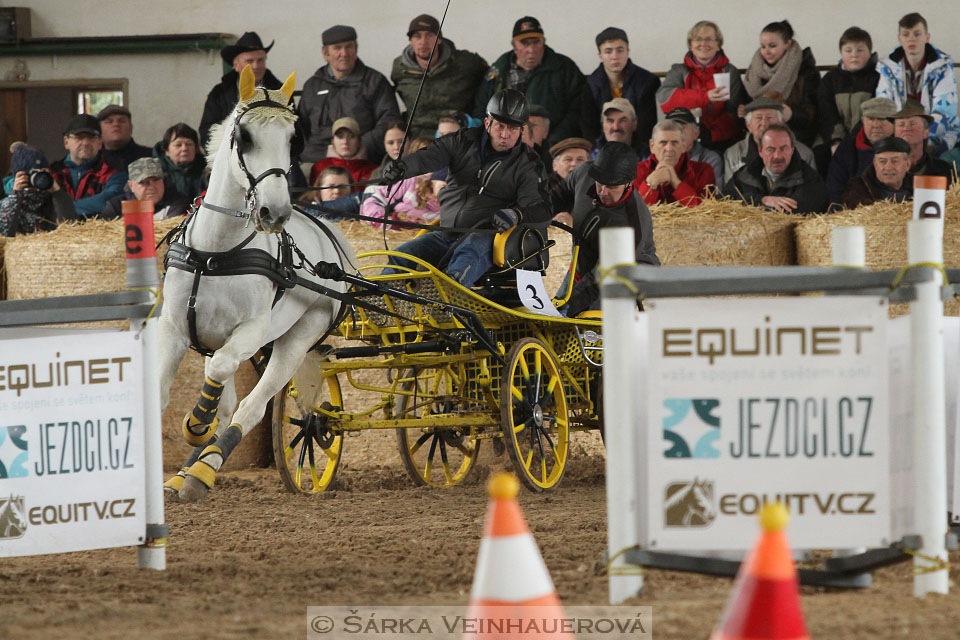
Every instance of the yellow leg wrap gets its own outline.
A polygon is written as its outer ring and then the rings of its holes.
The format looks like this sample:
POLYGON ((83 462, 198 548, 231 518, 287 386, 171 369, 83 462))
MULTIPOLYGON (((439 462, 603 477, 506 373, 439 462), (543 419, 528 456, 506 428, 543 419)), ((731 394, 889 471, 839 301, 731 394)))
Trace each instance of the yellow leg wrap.
POLYGON ((200 422, 189 412, 184 418, 182 422, 182 433, 186 441, 193 446, 202 446, 215 431, 219 421, 216 417, 211 424, 205 425, 200 422))
POLYGON ((192 465, 187 472, 187 475, 198 480, 208 488, 212 488, 215 482, 216 472, 211 466, 201 460, 192 465))
POLYGON ((184 474, 189 469, 183 468, 180 473, 176 474, 163 484, 164 488, 175 492, 179 492, 183 485, 184 479, 184 474))

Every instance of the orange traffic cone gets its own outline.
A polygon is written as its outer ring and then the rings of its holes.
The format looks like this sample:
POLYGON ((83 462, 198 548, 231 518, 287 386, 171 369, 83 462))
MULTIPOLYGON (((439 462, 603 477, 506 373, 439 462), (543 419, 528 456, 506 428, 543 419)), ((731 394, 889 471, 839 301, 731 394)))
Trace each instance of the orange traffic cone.
POLYGON ((485 526, 484 536, 481 542, 471 594, 471 599, 463 630, 463 638, 574 638, 564 627, 564 614, 548 571, 516 499, 519 489, 519 481, 511 472, 500 472, 492 476, 488 486, 490 498, 485 526))
POLYGON ((763 530, 756 545, 739 570, 729 602, 720 623, 709 640, 808 640, 799 599, 797 572, 793 562, 784 530, 789 519, 787 508, 778 502, 765 505, 759 517, 763 530))

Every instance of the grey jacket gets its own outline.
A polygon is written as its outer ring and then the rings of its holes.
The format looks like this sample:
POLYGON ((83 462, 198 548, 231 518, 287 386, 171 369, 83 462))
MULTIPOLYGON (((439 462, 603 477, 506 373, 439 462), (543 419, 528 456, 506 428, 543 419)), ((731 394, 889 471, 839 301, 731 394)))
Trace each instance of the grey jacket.
POLYGON ((361 140, 367 152, 367 159, 378 163, 384 153, 383 139, 387 122, 399 119, 399 111, 393 89, 384 75, 377 71, 367 67, 358 58, 353 72, 338 81, 330 72, 329 65, 322 66, 304 84, 298 111, 305 138, 305 147, 301 157, 302 162, 315 162, 324 158, 332 138, 331 125, 339 118, 349 116, 357 120, 361 133, 361 140))
POLYGON ((599 262, 599 229, 609 227, 629 227, 633 228, 637 263, 659 266, 660 261, 656 254, 652 217, 642 197, 633 189, 629 196, 619 203, 610 207, 600 204, 597 198, 595 181, 588 173, 593 161, 583 163, 570 172, 566 179, 566 186, 573 194, 573 205, 570 212, 573 219, 574 236, 580 243, 573 290, 565 311, 572 317, 584 310, 599 307, 599 286, 596 280, 596 268, 599 262))
POLYGON ((447 184, 437 195, 441 206, 441 224, 445 227, 492 228, 492 217, 499 209, 512 208, 521 212, 521 223, 538 225, 549 223, 552 214, 546 190, 545 170, 538 156, 525 143, 519 143, 508 151, 500 153, 492 152, 485 129, 474 127, 443 136, 427 147, 404 158, 407 177, 428 173, 449 166, 447 184))

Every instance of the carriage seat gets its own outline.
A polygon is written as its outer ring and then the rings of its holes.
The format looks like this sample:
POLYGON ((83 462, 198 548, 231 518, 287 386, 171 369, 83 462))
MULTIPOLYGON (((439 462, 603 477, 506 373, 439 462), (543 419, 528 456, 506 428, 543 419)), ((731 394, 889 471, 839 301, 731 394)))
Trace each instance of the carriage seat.
POLYGON ((547 228, 516 226, 495 235, 492 253, 494 266, 476 282, 472 289, 480 295, 498 304, 508 307, 522 307, 517 290, 515 269, 538 271, 543 275, 549 264, 549 249, 556 244, 554 240, 547 240, 547 228))

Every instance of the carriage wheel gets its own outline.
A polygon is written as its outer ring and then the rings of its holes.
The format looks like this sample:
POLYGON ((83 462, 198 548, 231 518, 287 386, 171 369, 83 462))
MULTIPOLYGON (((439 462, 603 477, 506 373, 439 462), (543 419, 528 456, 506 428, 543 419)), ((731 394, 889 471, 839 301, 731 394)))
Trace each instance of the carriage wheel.
POLYGON ((272 424, 273 448, 276 465, 283 485, 288 491, 311 494, 328 490, 333 483, 341 460, 343 443, 343 433, 330 430, 328 417, 316 409, 335 410, 342 407, 341 391, 336 375, 320 379, 319 357, 308 355, 296 374, 274 399, 272 424))
POLYGON ((564 473, 569 444, 569 427, 567 407, 562 380, 557 362, 543 343, 534 338, 525 338, 516 343, 509 353, 500 391, 501 421, 505 444, 523 483, 533 491, 538 492, 556 485, 564 473))
POLYGON ((457 412, 462 404, 453 397, 459 389, 451 371, 445 367, 431 368, 409 369, 405 374, 406 379, 401 385, 401 390, 417 392, 415 396, 399 395, 397 405, 397 417, 404 418, 418 417, 426 423, 423 428, 396 429, 397 443, 401 459, 407 472, 416 484, 437 487, 451 487, 463 481, 471 471, 479 453, 480 443, 472 434, 469 426, 439 428, 429 425, 430 417, 457 412))

